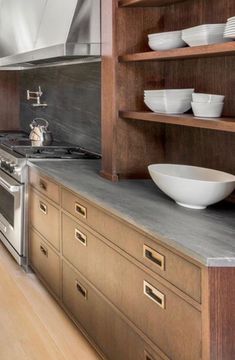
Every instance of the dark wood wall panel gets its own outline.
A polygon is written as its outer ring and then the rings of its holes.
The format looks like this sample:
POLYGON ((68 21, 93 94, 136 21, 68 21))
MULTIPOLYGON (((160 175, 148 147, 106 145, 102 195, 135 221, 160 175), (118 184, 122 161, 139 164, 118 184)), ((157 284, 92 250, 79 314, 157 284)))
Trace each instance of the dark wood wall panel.
POLYGON ((0 71, 0 130, 14 130, 19 129, 20 124, 19 123, 19 113, 20 105, 19 107, 20 102, 19 97, 19 76, 17 72, 13 71, 0 71))
POLYGON ((235 314, 234 310, 235 304, 235 286, 234 282, 235 270, 234 268, 211 268, 209 271, 209 279, 210 283, 209 290, 209 305, 208 303, 210 318, 209 328, 211 338, 210 345, 210 359, 217 360, 230 360, 234 359, 235 350, 234 333, 230 330, 235 328, 235 314))

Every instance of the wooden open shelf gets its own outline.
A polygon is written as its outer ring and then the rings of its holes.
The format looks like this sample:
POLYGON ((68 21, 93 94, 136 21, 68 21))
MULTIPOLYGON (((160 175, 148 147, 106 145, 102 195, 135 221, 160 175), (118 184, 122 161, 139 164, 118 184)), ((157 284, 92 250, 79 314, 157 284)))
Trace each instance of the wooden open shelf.
POLYGON ((138 120, 161 123, 179 125, 192 127, 199 128, 210 129, 220 131, 235 132, 235 118, 220 118, 216 119, 200 118, 195 118, 193 115, 189 114, 176 115, 158 114, 151 112, 146 112, 124 111, 120 111, 119 114, 120 117, 132 120, 138 120))
POLYGON ((130 62, 151 61, 155 61, 170 60, 179 59, 196 58, 209 57, 229 55, 235 55, 235 40, 230 42, 217 44, 200 46, 194 47, 188 47, 175 49, 164 51, 152 51, 140 53, 132 54, 127 54, 119 57, 119 62, 130 62))
POLYGON ((164 6, 172 4, 179 2, 186 1, 184 0, 119 0, 119 7, 155 7, 164 6))

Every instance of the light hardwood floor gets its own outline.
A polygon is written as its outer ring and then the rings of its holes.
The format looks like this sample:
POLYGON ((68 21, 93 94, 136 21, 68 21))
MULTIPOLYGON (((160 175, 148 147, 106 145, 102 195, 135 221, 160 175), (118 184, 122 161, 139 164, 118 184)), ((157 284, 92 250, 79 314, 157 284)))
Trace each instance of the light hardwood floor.
POLYGON ((37 279, 34 274, 26 274, 17 264, 0 242, 0 360, 99 360, 101 359, 72 322, 48 293, 37 279))

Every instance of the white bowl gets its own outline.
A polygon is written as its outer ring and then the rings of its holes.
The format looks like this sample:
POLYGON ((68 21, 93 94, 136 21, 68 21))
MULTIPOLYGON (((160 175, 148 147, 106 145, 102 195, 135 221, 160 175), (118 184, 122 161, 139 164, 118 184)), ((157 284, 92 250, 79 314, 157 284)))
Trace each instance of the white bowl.
POLYGON ((193 112, 195 117, 218 118, 219 117, 221 117, 224 105, 224 103, 205 103, 193 102, 191 103, 193 112))
POLYGON ((222 103, 224 101, 225 97, 226 96, 220 95, 209 94, 201 93, 193 93, 192 96, 193 102, 208 103, 222 103))
POLYGON ((192 101, 192 95, 174 95, 168 94, 170 95, 144 95, 144 99, 151 101, 157 100, 156 101, 167 99, 165 100, 172 101, 185 101, 187 100, 192 101))
POLYGON ((204 209, 208 206, 218 202, 229 196, 235 190, 235 176, 227 173, 211 169, 190 166, 169 164, 153 164, 148 167, 149 172, 156 185, 166 194, 173 199, 179 205, 193 209, 204 209))
POLYGON ((171 32, 166 32, 153 34, 149 34, 148 36, 149 42, 149 46, 152 50, 157 51, 161 51, 184 47, 186 46, 186 44, 182 39, 182 31, 173 31, 171 32))
POLYGON ((172 101, 168 100, 168 101, 165 99, 157 101, 150 101, 145 99, 144 102, 149 109, 156 113, 175 114, 181 114, 191 109, 191 102, 190 100, 182 101, 172 101))
POLYGON ((182 34, 182 33, 181 29, 180 31, 173 31, 167 32, 153 33, 148 35, 149 40, 150 39, 163 38, 163 37, 165 38, 169 37, 174 38, 172 37, 177 38, 181 38, 182 34))
POLYGON ((160 90, 144 90, 144 92, 145 96, 152 95, 164 95, 166 96, 171 95, 175 96, 182 95, 192 95, 192 94, 194 91, 194 89, 164 89, 160 90))
POLYGON ((175 39, 173 38, 165 38, 161 39, 157 39, 151 40, 149 42, 149 47, 154 51, 163 51, 177 48, 181 48, 186 46, 186 43, 180 38, 175 39))

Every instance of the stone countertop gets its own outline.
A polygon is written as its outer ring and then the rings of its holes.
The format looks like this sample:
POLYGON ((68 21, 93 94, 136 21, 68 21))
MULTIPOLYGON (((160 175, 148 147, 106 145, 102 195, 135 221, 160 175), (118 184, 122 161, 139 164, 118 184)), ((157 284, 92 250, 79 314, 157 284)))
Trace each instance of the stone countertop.
POLYGON ((193 210, 184 208, 179 206, 161 192, 158 189, 151 180, 124 180, 117 183, 112 183, 99 176, 100 160, 31 160, 28 164, 56 181, 87 199, 137 227, 146 233, 156 237, 164 243, 189 256, 203 265, 210 267, 235 267, 235 205, 223 202, 210 207, 205 210, 193 210))

